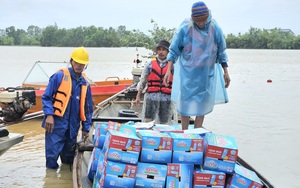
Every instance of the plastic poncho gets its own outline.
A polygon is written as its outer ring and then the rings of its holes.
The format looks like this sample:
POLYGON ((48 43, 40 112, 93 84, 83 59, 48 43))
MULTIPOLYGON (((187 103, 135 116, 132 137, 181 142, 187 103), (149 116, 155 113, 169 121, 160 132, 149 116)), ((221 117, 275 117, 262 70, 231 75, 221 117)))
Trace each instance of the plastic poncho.
POLYGON ((202 116, 211 112, 215 104, 228 102, 227 92, 226 92, 222 70, 220 63, 227 63, 227 56, 225 51, 226 47, 226 43, 222 31, 215 21, 211 18, 211 14, 207 20, 205 28, 201 29, 195 24, 191 18, 184 20, 177 31, 173 38, 167 60, 175 63, 174 68, 174 76, 172 92, 172 99, 176 104, 178 113, 185 116, 202 116))

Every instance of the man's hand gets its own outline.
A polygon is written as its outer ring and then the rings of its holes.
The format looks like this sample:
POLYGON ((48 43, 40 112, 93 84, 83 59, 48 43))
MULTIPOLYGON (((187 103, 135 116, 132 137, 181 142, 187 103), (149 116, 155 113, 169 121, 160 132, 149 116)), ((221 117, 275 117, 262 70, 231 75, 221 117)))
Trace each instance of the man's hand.
POLYGON ((223 67, 224 76, 225 88, 228 88, 230 84, 231 79, 230 79, 227 67, 223 67))
POLYGON ((173 68, 173 62, 172 61, 168 61, 168 68, 166 73, 163 79, 163 83, 167 88, 169 84, 169 79, 171 75, 171 71, 173 68))
POLYGON ((140 98, 141 91, 139 89, 138 91, 135 102, 136 103, 136 107, 139 107, 141 101, 140 98))
POLYGON ((82 131, 82 141, 83 139, 84 143, 89 136, 89 133, 84 131, 82 131))
POLYGON ((163 84, 167 87, 169 84, 169 80, 171 72, 169 71, 167 71, 163 79, 163 84))
POLYGON ((224 74, 225 88, 228 88, 230 84, 231 79, 230 78, 228 72, 224 74))
POLYGON ((54 128, 54 119, 53 115, 47 115, 45 122, 45 123, 44 127, 46 131, 52 133, 54 128))

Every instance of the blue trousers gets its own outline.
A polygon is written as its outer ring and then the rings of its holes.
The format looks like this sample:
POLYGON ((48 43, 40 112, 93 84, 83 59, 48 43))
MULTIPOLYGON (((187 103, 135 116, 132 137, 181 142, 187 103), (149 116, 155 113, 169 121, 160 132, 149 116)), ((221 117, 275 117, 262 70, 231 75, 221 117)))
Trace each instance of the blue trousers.
POLYGON ((70 134, 69 129, 68 129, 63 136, 58 135, 58 134, 46 132, 45 135, 45 145, 46 163, 46 167, 49 168, 53 169, 57 169, 59 166, 57 162, 59 156, 61 158, 61 162, 67 164, 72 164, 74 159, 75 151, 74 147, 76 143, 76 137, 74 138, 70 138, 70 134))

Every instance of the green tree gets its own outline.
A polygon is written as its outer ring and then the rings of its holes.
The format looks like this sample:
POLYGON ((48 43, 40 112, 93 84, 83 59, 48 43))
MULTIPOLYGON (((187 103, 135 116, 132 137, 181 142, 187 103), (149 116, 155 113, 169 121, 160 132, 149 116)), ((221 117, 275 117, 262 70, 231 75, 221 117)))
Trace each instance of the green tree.
POLYGON ((7 46, 13 46, 14 45, 14 41, 13 37, 4 36, 0 36, 0 45, 7 46))
POLYGON ((68 40, 70 40, 71 46, 78 47, 83 46, 84 44, 84 27, 81 26, 76 28, 70 29, 70 31, 68 36, 68 40))
POLYGON ((32 36, 37 37, 41 35, 43 30, 37 26, 31 25, 29 26, 28 26, 27 30, 27 34, 28 36, 32 36))
POLYGON ((27 32, 27 37, 23 37, 22 40, 22 45, 36 46, 40 46, 40 41, 42 34, 42 32, 43 30, 37 26, 31 25, 29 26, 28 26, 27 30, 26 34, 27 32))
POLYGON ((93 26, 88 26, 90 27, 85 28, 85 32, 84 32, 85 34, 83 43, 84 41, 84 46, 95 47, 97 47, 96 44, 93 39, 93 34, 94 36, 96 32, 97 34, 97 29, 98 31, 97 27, 93 26))
POLYGON ((176 28, 168 29, 164 27, 159 27, 157 23, 152 19, 151 18, 151 22, 153 25, 153 29, 149 31, 152 37, 151 36, 151 41, 149 41, 149 46, 145 47, 154 51, 155 51, 155 48, 158 42, 163 39, 168 41, 171 42, 172 38, 176 31, 176 28))
POLYGON ((296 49, 300 49, 300 35, 296 37, 295 37, 293 41, 293 48, 296 49))
POLYGON ((119 43, 120 38, 117 32, 111 27, 109 27, 109 29, 104 30, 103 43, 104 46, 107 47, 120 47, 120 41, 119 43))
POLYGON ((40 40, 42 46, 56 46, 59 40, 61 40, 56 37, 56 32, 58 29, 57 25, 56 24, 53 26, 48 26, 43 30, 41 38, 41 42, 40 40))
POLYGON ((14 40, 14 45, 20 45, 21 43, 21 41, 22 35, 26 35, 26 32, 22 29, 18 29, 16 30, 14 26, 12 26, 7 28, 6 29, 6 34, 8 37, 12 37, 14 40))
POLYGON ((238 48, 238 37, 234 36, 236 35, 230 34, 229 34, 226 39, 226 44, 227 48, 238 48))
POLYGON ((56 46, 61 47, 67 47, 71 46, 70 43, 70 42, 67 37, 68 35, 68 30, 64 28, 60 29, 57 29, 56 33, 55 34, 57 39, 59 39, 56 44, 56 46))

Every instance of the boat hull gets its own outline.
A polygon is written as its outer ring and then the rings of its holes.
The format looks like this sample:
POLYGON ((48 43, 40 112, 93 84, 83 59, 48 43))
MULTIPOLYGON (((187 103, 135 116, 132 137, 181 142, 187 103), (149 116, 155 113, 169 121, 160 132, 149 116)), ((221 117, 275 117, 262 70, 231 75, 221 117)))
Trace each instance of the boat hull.
MULTIPOLYGON (((95 82, 91 85, 92 95, 94 104, 97 104, 110 97, 128 87, 132 85, 132 80, 127 79, 125 80, 107 80, 103 81, 95 82)), ((31 84, 23 84, 22 87, 38 88, 40 89, 35 90, 36 96, 36 103, 33 107, 28 110, 28 113, 33 113, 35 112, 42 111, 42 96, 46 87, 45 85, 31 84)))
POLYGON ((0 137, 0 156, 2 155, 8 150, 15 145, 23 141, 24 137, 24 135, 15 133, 9 133, 9 135, 4 137, 0 137))

